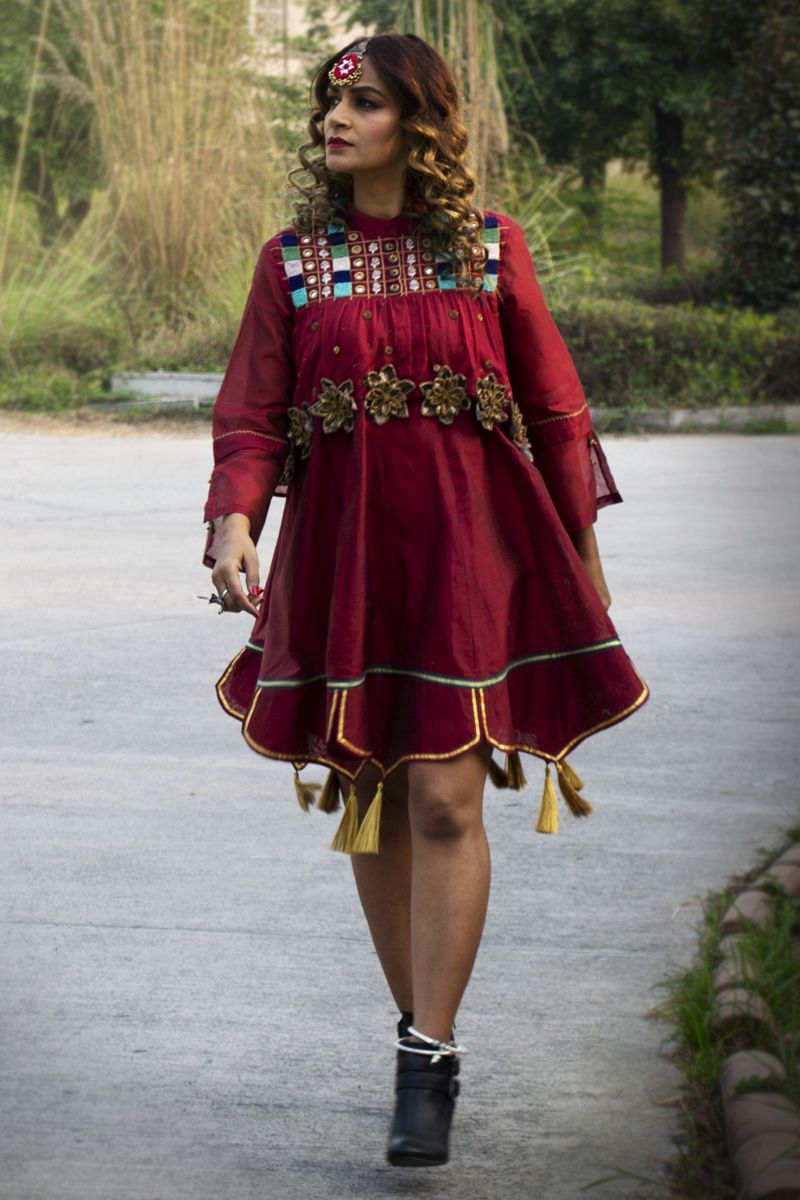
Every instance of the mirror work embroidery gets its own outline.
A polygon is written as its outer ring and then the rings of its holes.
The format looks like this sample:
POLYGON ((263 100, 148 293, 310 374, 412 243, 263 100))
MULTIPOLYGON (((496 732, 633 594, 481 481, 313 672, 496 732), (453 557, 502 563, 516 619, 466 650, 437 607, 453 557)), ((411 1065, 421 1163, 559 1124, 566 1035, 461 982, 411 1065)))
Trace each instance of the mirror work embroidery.
MULTIPOLYGON (((378 295, 390 297, 433 290, 454 290, 457 286, 450 259, 434 250, 431 238, 414 235, 402 235, 390 238, 371 238, 338 222, 331 222, 326 233, 308 234, 286 231, 280 235, 283 264, 295 308, 328 300, 358 296, 378 295)), ((500 229, 498 216, 485 214, 483 225, 483 240, 488 256, 483 269, 483 291, 496 291, 499 267, 500 229)), ((482 256, 481 244, 472 249, 477 262, 482 256)))

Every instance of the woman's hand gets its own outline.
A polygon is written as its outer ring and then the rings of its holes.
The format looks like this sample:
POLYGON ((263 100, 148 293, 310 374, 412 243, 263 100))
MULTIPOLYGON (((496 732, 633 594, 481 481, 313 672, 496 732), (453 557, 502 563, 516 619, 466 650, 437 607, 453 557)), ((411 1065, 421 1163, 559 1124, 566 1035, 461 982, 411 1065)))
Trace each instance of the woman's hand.
POLYGON ((604 577, 594 530, 594 526, 590 526, 570 535, 574 545, 595 587, 601 602, 606 610, 610 607, 611 601, 610 593, 604 577))
POLYGON ((229 513, 217 519, 215 525, 219 538, 217 550, 216 564, 212 572, 212 580, 219 594, 224 593, 224 608, 228 611, 244 611, 258 617, 258 597, 255 601, 249 597, 259 590, 259 563, 256 548, 250 536, 250 521, 243 513, 229 513), (244 571, 249 595, 244 594, 238 578, 244 571))

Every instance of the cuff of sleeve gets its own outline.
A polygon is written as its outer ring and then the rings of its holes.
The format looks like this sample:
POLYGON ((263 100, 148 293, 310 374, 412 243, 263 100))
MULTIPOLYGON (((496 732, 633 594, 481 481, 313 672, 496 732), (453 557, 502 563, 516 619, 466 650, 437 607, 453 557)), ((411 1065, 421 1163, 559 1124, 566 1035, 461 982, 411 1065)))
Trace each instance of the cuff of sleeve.
POLYGON ((535 457, 535 464, 542 474, 555 507, 566 530, 571 534, 596 523, 598 508, 622 501, 598 438, 593 431, 590 435, 540 448, 535 457))
POLYGON ((623 499, 617 487, 601 444, 593 430, 588 439, 589 453, 593 471, 596 500, 598 508, 617 503, 621 503, 623 499))
POLYGON ((219 464, 213 470, 204 516, 208 526, 203 558, 204 565, 213 567, 216 563, 217 539, 216 520, 227 513, 240 512, 247 516, 250 523, 250 536, 254 543, 258 542, 276 485, 281 477, 284 465, 283 460, 251 450, 219 464))

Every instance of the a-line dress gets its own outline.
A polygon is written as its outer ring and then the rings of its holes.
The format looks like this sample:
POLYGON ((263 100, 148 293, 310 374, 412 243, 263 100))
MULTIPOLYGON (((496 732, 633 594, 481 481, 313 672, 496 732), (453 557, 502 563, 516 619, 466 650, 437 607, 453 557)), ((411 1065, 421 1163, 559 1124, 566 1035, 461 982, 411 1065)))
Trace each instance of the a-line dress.
POLYGON ((577 816, 592 810, 565 755, 583 739, 630 716, 650 695, 622 644, 569 535, 595 522, 598 508, 622 501, 594 427, 573 361, 547 308, 521 225, 505 214, 486 210, 480 235, 489 251, 478 295, 456 288, 452 266, 417 229, 413 214, 385 220, 348 206, 345 218, 311 235, 287 226, 264 244, 213 415, 214 467, 204 514, 208 527, 204 563, 216 562, 215 519, 229 512, 246 513, 256 542, 274 494, 286 500, 260 610, 247 643, 217 681, 223 709, 240 720, 247 743, 262 755, 292 763, 299 804, 334 811, 341 803, 336 771, 353 781, 367 762, 378 765, 381 781, 360 828, 352 782, 333 848, 359 852, 378 850, 383 779, 403 762, 452 759, 485 740, 507 755, 504 768, 493 758, 491 778, 499 786, 522 787, 521 751, 545 760, 545 783, 537 829, 556 832, 558 805, 548 765, 554 764, 563 799, 577 816), (300 781, 299 771, 310 762, 331 768, 324 786, 300 781))

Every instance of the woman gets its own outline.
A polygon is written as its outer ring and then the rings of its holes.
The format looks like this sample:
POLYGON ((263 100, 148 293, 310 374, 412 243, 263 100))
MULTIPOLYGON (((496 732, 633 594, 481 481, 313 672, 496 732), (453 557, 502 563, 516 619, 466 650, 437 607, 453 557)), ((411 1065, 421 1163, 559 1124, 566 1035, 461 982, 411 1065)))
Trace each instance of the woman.
POLYGON ((384 34, 353 44, 322 65, 313 82, 309 143, 301 149, 295 223, 265 242, 214 414, 215 463, 205 515, 210 527, 205 555, 222 609, 255 617, 252 637, 216 685, 223 708, 243 722, 244 736, 256 752, 293 763, 300 807, 333 811, 347 797, 332 847, 350 853, 357 889, 382 968, 399 1011, 396 1101, 387 1158, 397 1166, 445 1163, 460 1059, 453 1024, 481 939, 489 893, 490 857, 481 814, 486 776, 501 788, 524 786, 519 750, 545 760, 545 788, 537 829, 556 832, 557 802, 548 764, 554 763, 563 797, 576 816, 591 811, 565 753, 590 734, 621 720, 643 704, 649 692, 624 650, 606 613, 610 603, 593 529, 598 507, 621 501, 594 430, 574 365, 546 308, 521 227, 511 217, 473 208, 474 180, 464 163, 466 141, 453 74, 435 50, 413 35, 384 34), (263 593, 255 546, 273 493, 287 497, 283 518, 263 593), (299 770, 310 762, 330 768, 325 787, 300 781, 299 770), (507 753, 505 768, 492 760, 493 746, 507 753))

